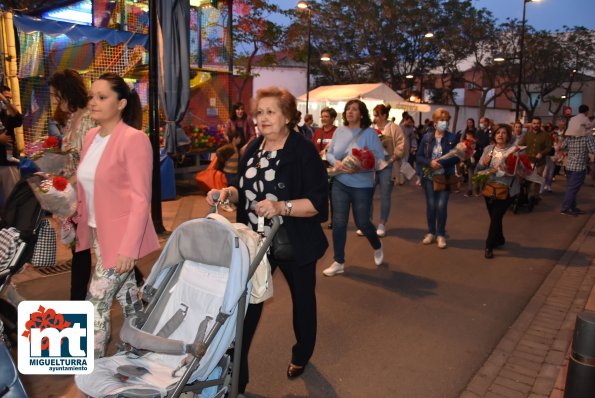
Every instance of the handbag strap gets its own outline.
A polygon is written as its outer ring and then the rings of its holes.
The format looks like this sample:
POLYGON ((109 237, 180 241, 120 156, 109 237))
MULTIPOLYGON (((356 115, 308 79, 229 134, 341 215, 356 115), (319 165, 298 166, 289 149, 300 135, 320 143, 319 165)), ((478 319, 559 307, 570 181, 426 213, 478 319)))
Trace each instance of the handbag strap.
POLYGON ((364 128, 361 128, 359 132, 353 137, 351 141, 347 147, 347 150, 352 147, 359 137, 360 137, 364 130, 364 128))

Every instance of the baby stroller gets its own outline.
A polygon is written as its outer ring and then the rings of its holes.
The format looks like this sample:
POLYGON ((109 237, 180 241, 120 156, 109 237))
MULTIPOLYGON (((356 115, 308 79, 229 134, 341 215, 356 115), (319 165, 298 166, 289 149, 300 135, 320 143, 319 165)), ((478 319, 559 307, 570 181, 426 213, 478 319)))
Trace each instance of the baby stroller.
POLYGON ((229 353, 235 336, 233 358, 240 358, 241 342, 246 303, 251 287, 249 280, 264 256, 280 223, 280 219, 275 218, 270 232, 258 250, 250 253, 247 245, 232 225, 209 218, 187 221, 179 226, 170 236, 143 289, 143 298, 148 304, 143 312, 126 319, 120 334, 124 349, 113 356, 96 360, 92 374, 75 376, 76 384, 81 391, 92 397, 177 397, 184 393, 203 398, 210 397, 237 396, 239 369, 239 361, 232 361, 229 353), (251 253, 255 257, 250 261, 251 253))
POLYGON ((532 206, 529 206, 529 188, 530 182, 523 178, 520 178, 519 185, 520 185, 520 189, 519 193, 512 198, 512 209, 514 214, 518 214, 519 210, 523 207, 526 206, 529 212, 533 210, 532 206))
POLYGON ((12 276, 20 271, 24 265, 31 259, 37 238, 37 234, 43 218, 43 211, 26 180, 21 180, 16 185, 7 199, 5 206, 0 217, 0 319, 3 323, 6 335, 15 343, 17 330, 17 307, 21 299, 10 282, 12 276))
POLYGON ((17 339, 17 307, 22 298, 18 295, 11 282, 11 277, 20 271, 25 263, 30 260, 37 237, 37 232, 41 223, 43 212, 26 180, 21 180, 16 185, 7 200, 0 219, 0 375, 0 396, 7 396, 19 398, 26 398, 27 396, 10 353, 10 347, 16 345, 17 339))

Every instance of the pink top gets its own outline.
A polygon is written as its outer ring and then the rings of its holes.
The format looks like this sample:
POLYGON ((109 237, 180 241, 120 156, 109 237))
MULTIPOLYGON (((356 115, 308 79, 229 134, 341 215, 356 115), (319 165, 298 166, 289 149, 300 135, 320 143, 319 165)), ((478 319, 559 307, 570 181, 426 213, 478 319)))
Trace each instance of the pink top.
MULTIPOLYGON (((114 268, 119 254, 136 259, 140 258, 160 248, 159 243, 150 215, 152 171, 152 152, 149 139, 144 133, 129 126, 121 121, 114 129, 96 170, 94 185, 94 205, 97 236, 103 261, 103 268, 114 268)), ((90 249, 90 228, 86 227, 88 223, 88 213, 84 190, 77 183, 78 206, 77 251, 90 249)), ((83 160, 100 127, 89 130, 85 138, 81 155, 83 160)))

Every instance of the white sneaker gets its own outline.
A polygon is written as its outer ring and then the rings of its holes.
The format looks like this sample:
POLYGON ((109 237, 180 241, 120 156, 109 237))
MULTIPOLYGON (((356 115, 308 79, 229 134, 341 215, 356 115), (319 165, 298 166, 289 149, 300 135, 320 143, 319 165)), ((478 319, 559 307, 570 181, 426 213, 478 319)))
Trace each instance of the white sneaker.
POLYGON ((381 244, 381 247, 378 249, 374 251, 374 261, 376 265, 376 266, 380 266, 383 262, 384 258, 383 248, 381 244))
POLYGON ((386 234, 386 232, 384 224, 379 224, 376 232, 378 237, 384 237, 386 234))
POLYGON ((438 236, 437 239, 437 244, 438 248, 443 249, 447 247, 447 245, 445 237, 441 236, 438 236))
POLYGON ((364 234, 359 228, 356 232, 357 235, 360 236, 364 236, 364 234))
POLYGON ((427 233, 422 241, 423 244, 426 245, 431 244, 434 240, 435 236, 433 234, 429 233, 428 234, 427 233))
POLYGON ((332 265, 324 270, 323 269, 323 274, 326 276, 335 276, 333 275, 344 273, 344 264, 340 263, 339 263, 335 261, 332 265))

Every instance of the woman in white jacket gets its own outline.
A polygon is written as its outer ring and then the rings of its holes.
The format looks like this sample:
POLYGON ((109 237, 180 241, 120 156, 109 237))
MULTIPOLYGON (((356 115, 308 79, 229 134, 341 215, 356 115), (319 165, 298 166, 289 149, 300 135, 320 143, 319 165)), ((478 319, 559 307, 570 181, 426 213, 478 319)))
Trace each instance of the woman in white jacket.
POLYGON ((393 185, 392 177, 394 164, 398 169, 404 155, 409 153, 409 144, 403 132, 399 126, 388 119, 390 109, 390 105, 378 104, 373 110, 374 122, 378 130, 382 131, 381 141, 384 149, 386 167, 376 172, 376 185, 380 185, 380 220, 376 232, 379 237, 385 236, 386 232, 386 226, 391 208, 391 196, 393 185))

